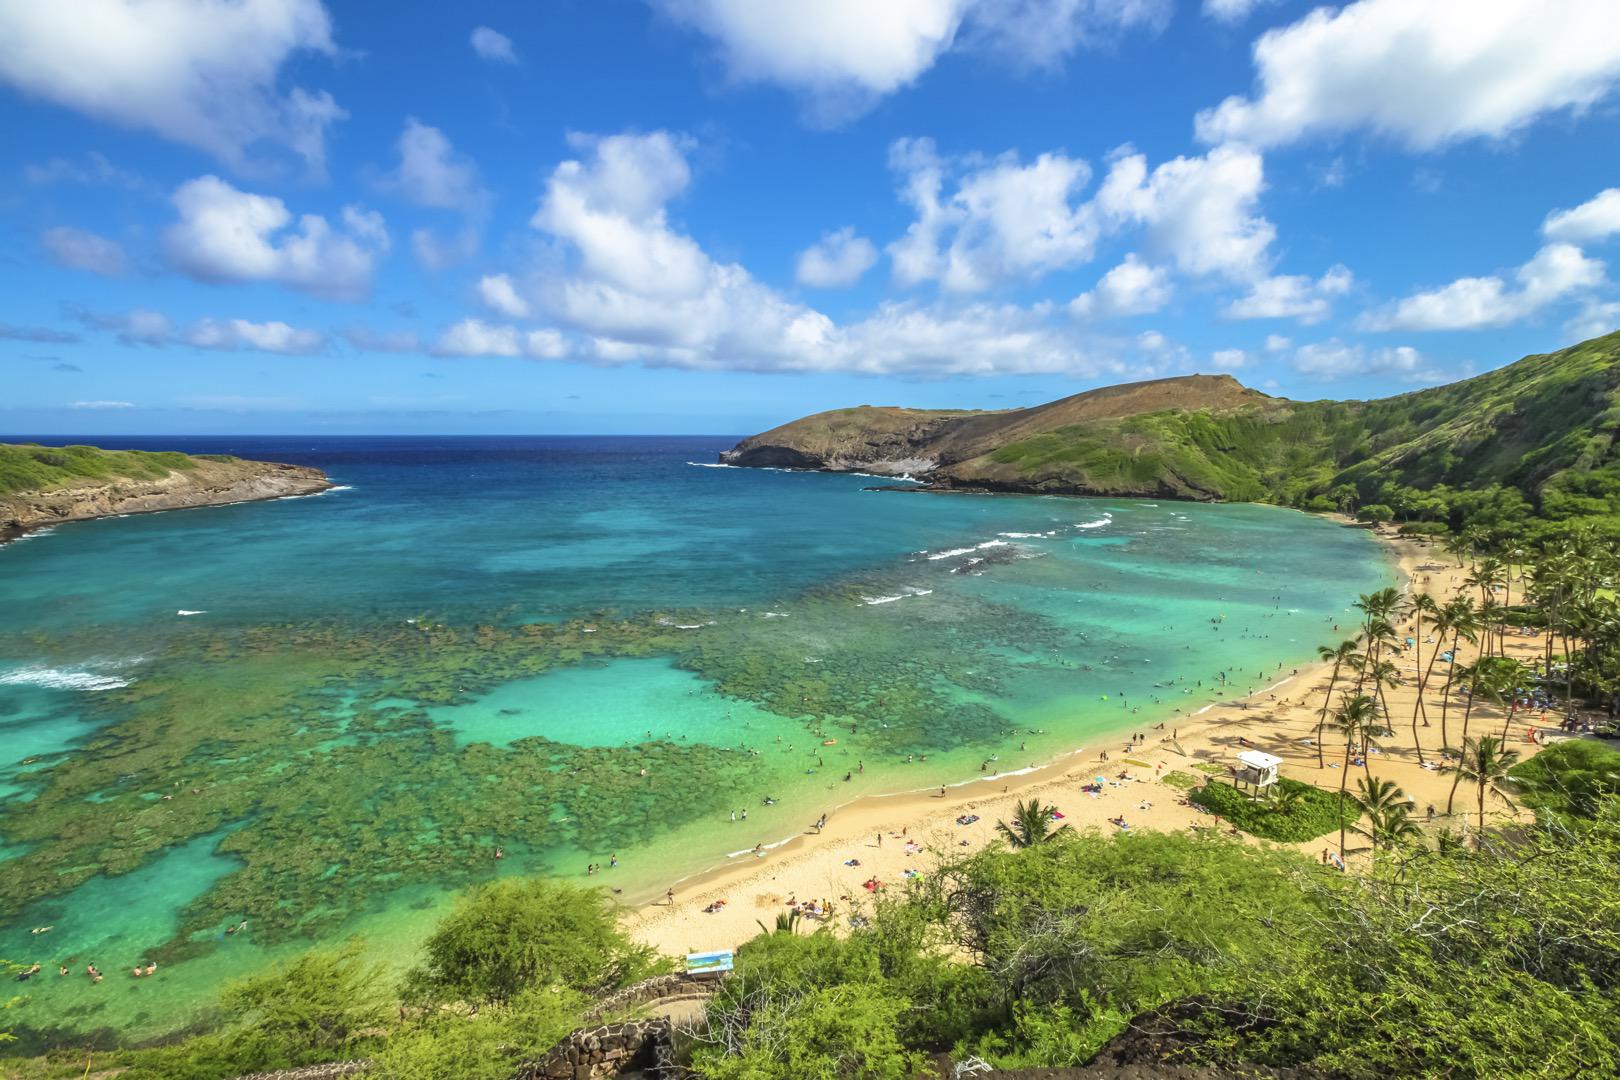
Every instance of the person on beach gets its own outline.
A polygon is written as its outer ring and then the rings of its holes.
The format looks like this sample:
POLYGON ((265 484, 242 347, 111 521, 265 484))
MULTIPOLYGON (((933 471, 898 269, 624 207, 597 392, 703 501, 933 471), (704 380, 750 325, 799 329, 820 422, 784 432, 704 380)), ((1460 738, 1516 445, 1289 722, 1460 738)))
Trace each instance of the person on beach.
POLYGON ((668 906, 673 907, 675 900, 674 894, 672 888, 666 890, 666 902, 668 906))

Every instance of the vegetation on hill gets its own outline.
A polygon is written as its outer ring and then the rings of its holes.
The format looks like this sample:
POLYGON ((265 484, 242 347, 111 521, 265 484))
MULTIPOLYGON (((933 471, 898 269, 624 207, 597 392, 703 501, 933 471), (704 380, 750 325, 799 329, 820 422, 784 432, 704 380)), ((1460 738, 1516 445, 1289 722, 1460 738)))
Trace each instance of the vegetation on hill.
POLYGON ((1093 391, 1033 409, 933 420, 903 446, 895 445, 896 420, 890 415, 881 439, 861 429, 858 409, 806 418, 743 442, 728 459, 745 464, 797 451, 809 466, 858 467, 863 459, 910 456, 934 462, 928 478, 946 486, 1083 494, 1141 495, 1271 503, 1315 510, 1340 510, 1442 532, 1472 528, 1538 539, 1573 521, 1594 523, 1611 536, 1620 536, 1620 332, 1549 354, 1534 356, 1461 382, 1377 400, 1296 402, 1248 391, 1228 377, 1191 376, 1093 391), (835 428, 822 421, 835 414, 844 418, 835 428))
POLYGON ((175 470, 195 469, 198 460, 233 461, 238 459, 222 455, 204 455, 197 457, 177 452, 114 451, 83 445, 49 447, 32 444, 0 444, 0 495, 29 491, 44 491, 83 481, 144 480, 160 479, 175 470))
POLYGON ((1620 795, 1620 752, 1601 743, 1587 740, 1571 740, 1560 743, 1513 767, 1509 773, 1521 794, 1524 803, 1562 823, 1593 818, 1604 798, 1620 795))
MULTIPOLYGON (((541 880, 504 880, 470 891, 427 940, 421 965, 396 988, 382 968, 365 960, 359 941, 318 950, 226 986, 207 1032, 144 1049, 101 1050, 90 1055, 96 1067, 119 1070, 124 1080, 215 1080, 321 1062, 367 1058, 378 1063, 368 1074, 381 1080, 508 1080, 522 1060, 539 1056, 580 1024, 594 997, 670 968, 670 962, 629 941, 618 927, 615 909, 602 892, 541 880)), ((0 1061, 0 1075, 35 1080, 82 1076, 87 1052, 81 1047, 36 1058, 0 1061)))
POLYGON ((1257 836, 1284 842, 1298 842, 1337 832, 1341 827, 1341 819, 1346 812, 1334 794, 1283 777, 1270 797, 1258 799, 1228 783, 1212 780, 1189 796, 1191 801, 1218 815, 1235 827, 1257 836))

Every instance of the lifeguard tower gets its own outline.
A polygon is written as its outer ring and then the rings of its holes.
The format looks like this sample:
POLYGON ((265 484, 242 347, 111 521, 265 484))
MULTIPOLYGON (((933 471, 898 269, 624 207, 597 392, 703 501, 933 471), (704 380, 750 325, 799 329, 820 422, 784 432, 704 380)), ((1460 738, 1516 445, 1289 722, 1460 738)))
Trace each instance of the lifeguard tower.
POLYGON ((1240 766, 1234 771, 1233 780, 1235 786, 1246 789, 1252 798, 1258 798, 1266 794, 1268 788, 1275 786, 1278 780, 1278 767, 1283 762, 1281 758, 1256 750, 1244 750, 1237 755, 1240 766))

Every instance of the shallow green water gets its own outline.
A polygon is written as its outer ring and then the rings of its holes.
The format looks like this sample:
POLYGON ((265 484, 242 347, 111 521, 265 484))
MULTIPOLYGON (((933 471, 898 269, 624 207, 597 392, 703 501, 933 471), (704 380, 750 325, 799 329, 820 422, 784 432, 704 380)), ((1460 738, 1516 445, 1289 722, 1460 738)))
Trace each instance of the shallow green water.
POLYGON ((864 491, 862 478, 694 468, 712 448, 683 441, 423 446, 407 442, 249 448, 264 456, 322 464, 351 489, 312 499, 95 522, 0 549, 0 956, 47 965, 16 1016, 28 1035, 98 1030, 134 1039, 202 1020, 222 980, 317 943, 359 933, 401 967, 457 888, 496 874, 543 872, 584 880, 585 865, 620 860, 599 879, 630 899, 792 835, 851 798, 1004 773, 1273 681, 1327 640, 1357 594, 1393 581, 1393 572, 1366 534, 1281 509, 1007 497, 894 495, 864 491), (130 980, 129 966, 158 961, 153 979, 130 980), (109 974, 97 987, 79 973, 91 961, 109 974))

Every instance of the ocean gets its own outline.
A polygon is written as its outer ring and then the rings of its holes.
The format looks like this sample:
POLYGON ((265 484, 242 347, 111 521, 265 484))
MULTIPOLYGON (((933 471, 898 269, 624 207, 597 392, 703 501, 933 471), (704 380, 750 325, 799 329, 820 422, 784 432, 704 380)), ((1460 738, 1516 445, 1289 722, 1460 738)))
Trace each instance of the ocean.
POLYGON ((1394 582, 1394 568, 1366 532, 1272 506, 870 491, 890 479, 716 467, 735 437, 290 437, 38 439, 235 455, 319 466, 340 486, 319 496, 65 524, 0 548, 0 958, 45 965, 7 1021, 36 1045, 62 1038, 146 1039, 203 1019, 222 982, 316 945, 360 935, 377 957, 399 968, 460 888, 496 875, 541 873, 611 888, 628 904, 656 895, 683 877, 778 844, 853 798, 1011 773, 1271 684, 1336 640, 1356 595, 1394 582), (156 961, 157 977, 129 979, 130 966, 156 961), (109 974, 98 986, 81 974, 88 962, 109 974))

